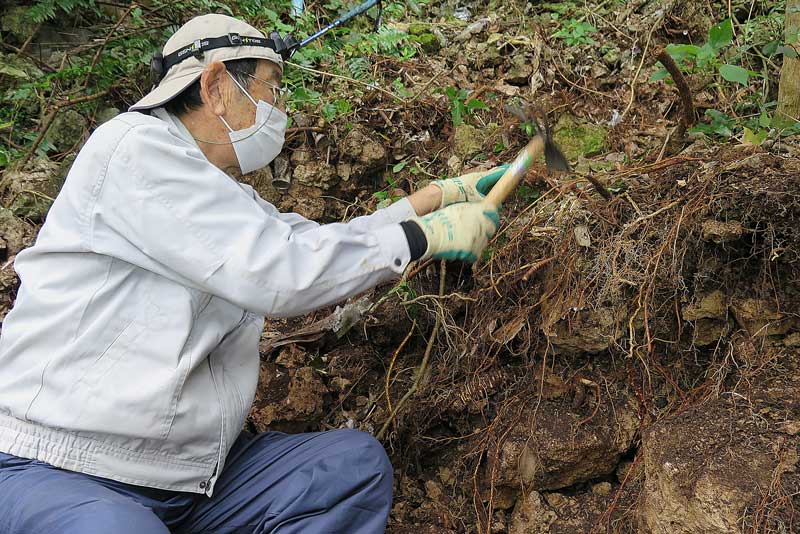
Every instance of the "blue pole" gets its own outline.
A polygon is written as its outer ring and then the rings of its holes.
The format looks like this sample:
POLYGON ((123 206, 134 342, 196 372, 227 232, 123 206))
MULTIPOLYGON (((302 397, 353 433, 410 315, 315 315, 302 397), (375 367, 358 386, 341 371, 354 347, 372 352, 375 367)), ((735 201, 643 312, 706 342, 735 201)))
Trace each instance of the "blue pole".
POLYGON ((304 10, 304 0, 292 0, 292 17, 298 17, 302 15, 304 10))
POLYGON ((352 9, 347 13, 329 25, 303 40, 297 48, 301 48, 330 30, 338 26, 356 16, 364 12, 378 4, 378 0, 366 0, 366 1, 352 9))

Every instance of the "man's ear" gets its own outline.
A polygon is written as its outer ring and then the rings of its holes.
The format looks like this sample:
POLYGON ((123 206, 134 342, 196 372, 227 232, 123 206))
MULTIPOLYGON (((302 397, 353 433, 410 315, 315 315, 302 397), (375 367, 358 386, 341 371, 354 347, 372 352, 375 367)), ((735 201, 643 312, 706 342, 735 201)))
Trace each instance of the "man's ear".
POLYGON ((225 65, 220 61, 214 61, 205 67, 200 78, 200 91, 201 97, 204 103, 209 106, 211 112, 218 116, 224 115, 226 110, 226 100, 224 96, 227 76, 227 71, 225 65))

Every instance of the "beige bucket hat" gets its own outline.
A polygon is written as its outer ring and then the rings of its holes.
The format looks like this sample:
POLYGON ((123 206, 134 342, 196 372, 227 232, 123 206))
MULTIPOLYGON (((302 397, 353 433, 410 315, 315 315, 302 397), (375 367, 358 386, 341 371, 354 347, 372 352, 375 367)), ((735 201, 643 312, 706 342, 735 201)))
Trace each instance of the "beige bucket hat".
POLYGON ((264 59, 274 62, 282 69, 284 64, 282 58, 275 50, 275 44, 262 33, 247 23, 229 16, 218 14, 208 14, 191 19, 177 30, 164 45, 161 59, 163 76, 160 81, 146 96, 130 107, 129 111, 147 110, 161 106, 179 94, 199 78, 204 68, 213 61, 224 61, 249 58, 264 59))

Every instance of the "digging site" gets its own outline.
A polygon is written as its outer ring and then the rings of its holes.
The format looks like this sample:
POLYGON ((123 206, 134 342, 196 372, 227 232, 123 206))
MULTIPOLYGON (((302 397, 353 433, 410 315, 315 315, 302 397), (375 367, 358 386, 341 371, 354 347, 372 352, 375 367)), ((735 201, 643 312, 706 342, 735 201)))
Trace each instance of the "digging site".
MULTIPOLYGON (((686 1, 500 2, 410 0, 373 7, 298 51, 283 68, 290 121, 282 153, 265 169, 237 177, 282 212, 292 212, 321 223, 341 223, 392 204, 438 180, 509 164, 536 138, 535 159, 499 206, 500 226, 476 262, 432 258, 411 262, 400 278, 333 305, 289 319, 267 318, 261 338, 258 387, 245 431, 315 432, 346 428, 368 432, 384 446, 393 468, 393 501, 386 531, 393 534, 642 532, 690 534, 796 532, 800 502, 800 144, 800 71, 796 51, 800 6, 793 0, 695 3, 686 1)), ((346 2, 287 2, 145 1, 46 0, 6 3, 2 10, 0 145, 0 320, 13 308, 20 284, 13 262, 20 251, 32 245, 77 153, 93 131, 149 92, 148 59, 182 23, 205 12, 235 15, 267 34, 275 29, 305 38, 357 5, 346 2)))

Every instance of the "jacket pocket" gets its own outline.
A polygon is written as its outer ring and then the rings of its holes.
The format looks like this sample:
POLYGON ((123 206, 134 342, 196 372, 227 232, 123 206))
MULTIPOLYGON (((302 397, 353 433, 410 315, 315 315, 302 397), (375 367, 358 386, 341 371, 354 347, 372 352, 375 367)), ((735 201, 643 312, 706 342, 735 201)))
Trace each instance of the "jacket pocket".
MULTIPOLYGON (((175 318, 151 301, 140 302, 139 310, 101 355, 93 362, 73 388, 68 401, 74 408, 74 420, 66 425, 77 430, 145 439, 162 440, 168 436, 176 411, 182 387, 190 368, 190 358, 185 346, 189 338, 181 328, 176 328, 175 318)), ((191 309, 187 306, 184 313, 191 315, 191 309)))

